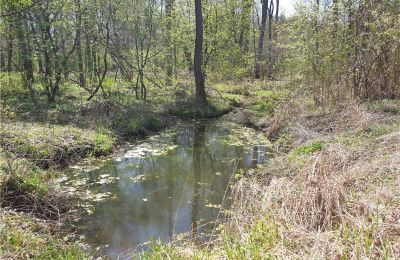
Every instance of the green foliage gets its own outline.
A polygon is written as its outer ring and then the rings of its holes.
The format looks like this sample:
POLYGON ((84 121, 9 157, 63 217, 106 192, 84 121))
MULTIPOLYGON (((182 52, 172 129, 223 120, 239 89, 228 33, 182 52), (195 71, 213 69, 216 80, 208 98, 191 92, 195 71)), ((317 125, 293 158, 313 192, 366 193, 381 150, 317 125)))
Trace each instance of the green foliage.
POLYGON ((25 88, 23 88, 23 82, 20 74, 18 73, 13 73, 15 72, 10 73, 0 72, 0 82, 1 94, 2 98, 9 97, 11 98, 14 95, 24 95, 28 94, 25 88))
POLYGON ((257 100, 254 109, 261 112, 268 112, 269 114, 273 114, 279 103, 281 98, 281 95, 273 91, 265 90, 260 90, 255 92, 255 93, 257 100))
POLYGON ((386 113, 387 113, 395 115, 400 114, 400 101, 398 100, 393 100, 384 99, 380 100, 371 102, 367 102, 367 106, 372 110, 380 111, 386 113))
POLYGON ((227 93, 223 93, 222 96, 224 99, 228 100, 229 103, 234 107, 238 107, 242 103, 242 99, 241 95, 227 93))
POLYGON ((301 155, 306 155, 314 153, 318 151, 322 150, 322 149, 324 145, 321 141, 316 141, 308 145, 302 145, 296 148, 292 151, 292 153, 294 156, 301 155))
POLYGON ((373 4, 369 1, 359 0, 355 1, 345 0, 338 0, 335 5, 316 6, 315 2, 305 2, 299 5, 296 15, 285 21, 279 26, 280 43, 284 53, 279 60, 279 65, 284 74, 294 77, 299 75, 304 84, 303 91, 311 91, 317 104, 327 105, 336 104, 344 99, 356 98, 364 100, 399 97, 399 89, 396 83, 398 79, 398 74, 390 69, 396 67, 396 58, 400 52, 398 41, 400 37, 400 27, 392 21, 399 20, 400 14, 398 1, 394 0, 373 4))
POLYGON ((159 118, 152 114, 148 114, 148 115, 134 119, 134 120, 131 119, 128 123, 127 129, 130 134, 133 135, 146 135, 147 133, 157 131, 161 129, 165 126, 165 123, 159 118))
POLYGON ((97 132, 97 133, 94 134, 94 142, 93 140, 94 145, 93 154, 96 156, 100 156, 109 154, 113 149, 114 143, 114 141, 109 135, 97 132))
POLYGON ((268 101, 262 100, 261 101, 257 101, 255 106, 255 110, 262 112, 273 112, 274 108, 272 101, 268 101))

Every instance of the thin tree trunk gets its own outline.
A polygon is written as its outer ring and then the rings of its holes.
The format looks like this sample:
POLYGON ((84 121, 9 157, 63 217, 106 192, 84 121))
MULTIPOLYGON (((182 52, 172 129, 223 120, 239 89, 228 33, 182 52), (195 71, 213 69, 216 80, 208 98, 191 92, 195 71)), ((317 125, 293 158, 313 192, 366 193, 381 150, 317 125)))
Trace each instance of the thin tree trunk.
POLYGON ((251 13, 251 9, 253 1, 249 0, 243 0, 242 3, 242 8, 240 26, 239 45, 240 45, 242 50, 246 52, 248 51, 249 35, 250 29, 251 13))
POLYGON ((1 72, 5 71, 5 57, 4 48, 2 47, 0 47, 0 70, 1 72))
POLYGON ((190 51, 189 51, 187 47, 184 47, 184 53, 185 63, 187 64, 187 68, 190 75, 193 71, 193 66, 192 55, 190 51))
POLYGON ((194 65, 194 69, 196 89, 196 102, 201 105, 206 105, 207 101, 205 89, 204 74, 202 68, 203 50, 202 52, 203 44, 203 28, 202 5, 202 0, 195 0, 195 11, 196 31, 195 42, 194 65))
POLYGON ((166 0, 165 5, 166 11, 165 9, 167 22, 166 26, 167 50, 166 60, 167 64, 166 77, 166 83, 167 87, 172 85, 172 81, 174 66, 174 48, 172 38, 172 19, 173 19, 172 15, 174 4, 174 0, 166 0))
POLYGON ((262 0, 262 16, 260 28, 260 32, 258 44, 256 59, 254 74, 255 79, 260 79, 261 77, 261 67, 260 63, 262 59, 263 55, 264 39, 265 37, 266 25, 268 10, 268 0, 262 0))
POLYGON ((273 12, 274 10, 273 1, 271 0, 269 10, 268 30, 268 67, 267 76, 270 80, 272 78, 273 60, 273 53, 272 55, 273 49, 272 51, 273 43, 272 25, 273 21, 273 12))
MULTIPOLYGON (((94 91, 92 93, 88 98, 87 100, 89 101, 96 95, 99 90, 99 89, 103 89, 103 82, 106 76, 108 69, 108 64, 107 59, 110 43, 110 27, 109 27, 111 12, 111 6, 109 3, 109 12, 106 24, 105 23, 106 35, 106 44, 104 48, 104 54, 103 58, 104 68, 102 73, 100 76, 100 68, 96 69, 98 77, 98 84, 94 91)), ((100 65, 100 61, 98 61, 97 63, 98 67, 100 65)))
POLYGON ((13 39, 10 32, 9 38, 8 36, 7 49, 7 72, 12 72, 13 68, 12 64, 13 56, 13 39))
POLYGON ((86 88, 86 82, 84 70, 84 64, 82 50, 81 42, 82 20, 82 13, 80 0, 76 0, 76 4, 77 10, 76 15, 77 23, 76 36, 77 40, 76 43, 77 59, 79 75, 79 82, 80 86, 84 89, 86 88))
POLYGON ((18 32, 17 36, 19 45, 21 62, 22 64, 22 77, 24 81, 25 86, 30 92, 30 97, 33 103, 36 104, 35 95, 34 88, 33 90, 34 76, 32 58, 32 52, 29 40, 27 36, 28 29, 27 20, 25 19, 20 19, 22 20, 20 24, 21 28, 18 32))

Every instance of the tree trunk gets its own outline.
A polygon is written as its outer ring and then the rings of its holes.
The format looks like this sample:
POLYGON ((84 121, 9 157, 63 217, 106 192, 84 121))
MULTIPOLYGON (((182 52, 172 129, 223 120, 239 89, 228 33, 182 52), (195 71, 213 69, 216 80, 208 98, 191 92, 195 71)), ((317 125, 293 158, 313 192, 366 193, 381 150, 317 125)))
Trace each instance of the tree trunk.
POLYGON ((271 0, 269 9, 268 32, 268 67, 267 76, 270 80, 272 78, 273 60, 272 48, 273 46, 273 36, 272 32, 273 14, 274 9, 273 6, 273 1, 271 0))
POLYGON ((249 37, 251 18, 251 10, 253 1, 251 0, 243 0, 242 3, 242 8, 240 26, 239 44, 244 52, 247 52, 249 48, 248 44, 249 42, 249 37))
POLYGON ((260 79, 261 77, 261 67, 260 63, 262 59, 263 55, 264 39, 265 37, 266 25, 268 10, 268 0, 262 0, 262 16, 260 28, 260 32, 258 44, 256 59, 254 74, 255 79, 260 79))
POLYGON ((193 72, 193 68, 192 53, 189 51, 187 47, 184 47, 184 51, 185 63, 187 64, 187 68, 190 75, 193 72))
POLYGON ((5 57, 4 48, 2 47, 0 47, 0 70, 1 72, 5 71, 5 57))
POLYGON ((194 65, 194 69, 196 89, 196 102, 201 105, 207 105, 207 100, 205 90, 204 74, 202 68, 202 59, 203 54, 202 50, 203 46, 203 29, 202 6, 202 0, 195 0, 195 13, 196 29, 195 42, 194 65))
POLYGON ((33 90, 34 76, 32 58, 32 52, 30 42, 27 34, 29 30, 27 24, 26 19, 22 19, 21 23, 19 24, 21 29, 19 30, 17 35, 20 52, 21 66, 22 77, 26 88, 30 91, 30 97, 34 104, 36 104, 35 95, 34 88, 33 90))
POLYGON ((172 80, 174 68, 174 48, 172 38, 172 18, 173 20, 172 14, 174 2, 174 0, 166 0, 165 5, 165 9, 167 22, 166 27, 166 34, 167 50, 166 61, 167 65, 166 74, 166 83, 167 87, 172 85, 172 80))
POLYGON ((77 21, 76 36, 76 43, 77 59, 79 75, 79 84, 84 90, 86 86, 86 82, 84 70, 84 64, 82 50, 81 42, 82 20, 82 16, 81 5, 80 0, 76 0, 76 5, 77 9, 76 16, 77 21))
POLYGON ((13 39, 10 32, 7 44, 7 72, 12 72, 13 68, 12 64, 13 56, 13 39))

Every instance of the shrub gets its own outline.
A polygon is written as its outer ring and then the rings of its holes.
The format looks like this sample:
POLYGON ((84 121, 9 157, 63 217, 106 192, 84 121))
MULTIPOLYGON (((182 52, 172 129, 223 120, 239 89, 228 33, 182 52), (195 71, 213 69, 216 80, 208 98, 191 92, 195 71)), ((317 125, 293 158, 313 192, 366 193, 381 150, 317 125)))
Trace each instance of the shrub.
POLYGON ((101 133, 97 133, 95 134, 94 135, 94 145, 93 154, 96 156, 100 156, 109 154, 112 151, 114 143, 113 139, 108 136, 108 135, 101 133))

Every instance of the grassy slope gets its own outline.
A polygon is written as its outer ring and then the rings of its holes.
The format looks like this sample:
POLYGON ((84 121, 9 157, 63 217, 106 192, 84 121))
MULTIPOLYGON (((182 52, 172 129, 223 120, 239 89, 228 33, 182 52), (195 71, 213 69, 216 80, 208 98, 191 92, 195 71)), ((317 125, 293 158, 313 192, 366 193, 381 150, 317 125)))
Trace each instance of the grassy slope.
POLYGON ((189 241, 179 241, 166 245, 154 245, 153 250, 140 257, 159 260, 161 258, 182 259, 192 258, 197 259, 250 259, 281 258, 301 259, 308 258, 323 259, 400 258, 400 103, 396 101, 385 101, 361 104, 347 104, 329 113, 323 113, 307 105, 307 100, 302 100, 297 110, 302 112, 285 111, 286 107, 284 101, 275 112, 274 117, 265 119, 269 124, 266 131, 275 141, 276 157, 269 162, 261 172, 244 178, 235 185, 236 199, 228 222, 221 224, 220 233, 215 240, 205 246, 198 246, 189 241))

